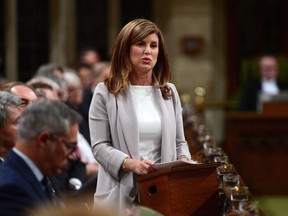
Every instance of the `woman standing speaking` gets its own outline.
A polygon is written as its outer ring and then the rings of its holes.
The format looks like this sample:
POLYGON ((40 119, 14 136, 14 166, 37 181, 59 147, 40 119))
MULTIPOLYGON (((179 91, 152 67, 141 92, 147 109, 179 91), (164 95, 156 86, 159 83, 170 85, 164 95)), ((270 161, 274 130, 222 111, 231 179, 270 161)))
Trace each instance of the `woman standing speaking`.
POLYGON ((134 174, 144 175, 152 171, 154 163, 167 162, 178 160, 190 160, 191 156, 184 135, 182 119, 182 109, 178 93, 174 85, 169 82, 171 75, 167 50, 162 34, 156 24, 148 20, 142 19, 136 19, 125 25, 118 35, 113 49, 111 63, 111 70, 107 79, 96 87, 90 107, 89 116, 90 131, 93 153, 100 166, 98 176, 97 189, 94 197, 95 205, 103 202, 115 204, 117 208, 124 209, 135 201, 138 192, 134 174))

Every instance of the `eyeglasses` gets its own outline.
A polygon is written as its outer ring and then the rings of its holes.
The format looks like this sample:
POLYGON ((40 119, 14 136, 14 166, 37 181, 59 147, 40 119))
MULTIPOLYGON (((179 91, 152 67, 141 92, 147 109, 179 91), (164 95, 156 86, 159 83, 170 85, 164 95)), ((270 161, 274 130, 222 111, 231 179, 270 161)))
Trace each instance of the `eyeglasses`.
POLYGON ((67 152, 69 155, 76 151, 77 147, 77 141, 71 142, 65 140, 61 138, 58 135, 52 134, 51 135, 54 140, 58 139, 60 142, 64 144, 67 149, 67 152))
POLYGON ((60 138, 60 142, 64 143, 64 144, 66 147, 68 151, 68 154, 71 154, 76 151, 77 147, 77 141, 73 142, 69 142, 65 140, 61 139, 60 138))
POLYGON ((21 102, 20 106, 26 107, 30 102, 28 99, 22 98, 21 97, 21 102))

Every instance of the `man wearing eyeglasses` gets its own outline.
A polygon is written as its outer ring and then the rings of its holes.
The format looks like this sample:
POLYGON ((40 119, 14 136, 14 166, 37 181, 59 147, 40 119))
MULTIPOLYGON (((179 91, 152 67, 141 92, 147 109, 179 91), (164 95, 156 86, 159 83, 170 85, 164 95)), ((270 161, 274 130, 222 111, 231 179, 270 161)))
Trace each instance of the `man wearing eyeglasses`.
MULTIPOLYGON (((60 196, 64 201, 71 196, 73 197, 77 196, 78 192, 75 187, 83 184, 81 182, 85 182, 87 177, 85 164, 82 163, 76 156, 76 154, 71 154, 69 163, 66 171, 61 173, 60 175, 54 176, 50 178, 51 181, 56 194, 60 196), (76 186, 74 181, 72 185, 69 179, 76 179, 78 180, 76 186)), ((14 95, 19 97, 21 99, 21 103, 19 107, 21 112, 25 110, 27 106, 40 98, 37 91, 30 86, 22 82, 15 81, 17 82, 11 82, 7 83, 1 87, 1 90, 6 91, 14 95)), ((14 139, 10 139, 11 143, 15 143, 15 137, 14 139)))
POLYGON ((47 178, 61 173, 67 166, 69 157, 76 147, 77 141, 78 124, 80 119, 78 114, 61 102, 49 100, 39 100, 30 104, 24 111, 19 122, 16 144, 6 158, 4 163, 0 167, 0 211, 2 216, 16 216, 33 210, 33 206, 55 204, 55 200, 48 188, 46 180, 47 178))

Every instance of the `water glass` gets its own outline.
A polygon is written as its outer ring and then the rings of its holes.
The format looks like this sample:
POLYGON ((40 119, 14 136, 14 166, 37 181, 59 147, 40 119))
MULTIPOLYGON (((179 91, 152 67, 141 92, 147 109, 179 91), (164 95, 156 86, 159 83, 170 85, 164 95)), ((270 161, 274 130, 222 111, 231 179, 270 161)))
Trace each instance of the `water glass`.
POLYGON ((214 157, 214 162, 224 164, 228 164, 229 162, 229 157, 226 155, 222 155, 224 156, 218 156, 214 157))
POLYGON ((243 209, 242 206, 246 204, 248 201, 250 195, 249 190, 247 186, 243 186, 237 187, 239 186, 236 186, 230 189, 230 200, 232 207, 232 211, 235 212, 239 213, 244 210, 243 209))
POLYGON ((241 215, 244 216, 255 216, 259 215, 258 201, 250 201, 246 203, 240 203, 241 215))
POLYGON ((223 186, 223 176, 226 175, 230 173, 236 173, 236 171, 233 165, 231 164, 224 164, 222 165, 218 167, 217 166, 217 171, 219 186, 220 187, 222 188, 223 186))
POLYGON ((237 186, 238 188, 240 185, 240 176, 236 173, 230 173, 223 176, 223 189, 227 197, 231 196, 230 195, 230 191, 232 187, 233 188, 237 186))
POLYGON ((220 147, 209 147, 205 149, 204 147, 204 153, 206 157, 206 161, 209 162, 214 162, 214 158, 216 157, 225 156, 225 153, 224 153, 222 148, 220 147))

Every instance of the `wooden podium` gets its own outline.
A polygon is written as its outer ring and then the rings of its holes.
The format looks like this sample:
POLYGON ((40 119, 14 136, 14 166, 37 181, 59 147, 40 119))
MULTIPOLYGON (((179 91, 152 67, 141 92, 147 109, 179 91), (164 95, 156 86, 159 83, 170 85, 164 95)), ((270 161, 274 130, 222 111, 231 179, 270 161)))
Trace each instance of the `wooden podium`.
POLYGON ((142 176, 137 176, 137 180, 139 185, 139 192, 140 204, 155 210, 167 216, 208 216, 220 215, 218 183, 217 178, 216 168, 218 164, 189 164, 184 162, 181 164, 173 165, 163 168, 142 176))

